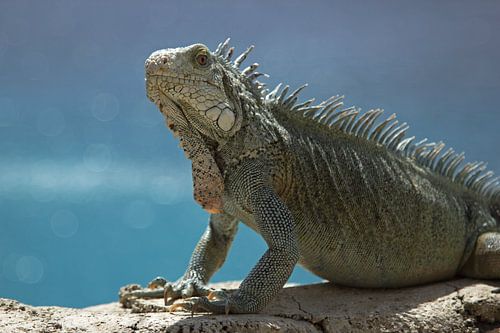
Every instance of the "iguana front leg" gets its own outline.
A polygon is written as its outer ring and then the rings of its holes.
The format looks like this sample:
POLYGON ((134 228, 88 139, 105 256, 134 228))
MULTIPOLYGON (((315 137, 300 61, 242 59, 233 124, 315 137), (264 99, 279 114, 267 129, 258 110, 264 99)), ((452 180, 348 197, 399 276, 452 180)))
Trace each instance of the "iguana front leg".
POLYGON ((211 214, 208 227, 197 244, 193 252, 187 269, 184 275, 176 282, 165 286, 165 301, 195 296, 207 296, 211 291, 206 285, 215 272, 222 266, 224 262, 237 230, 237 220, 233 217, 227 214, 211 214))
POLYGON ((269 247, 261 258, 241 284, 237 292, 220 301, 212 301, 204 297, 200 298, 188 299, 178 304, 174 305, 173 309, 180 308, 193 311, 202 310, 217 313, 254 313, 263 309, 282 288, 290 276, 299 257, 299 251, 294 229, 294 223, 290 211, 279 198, 266 180, 265 174, 262 167, 255 163, 251 163, 241 167, 241 171, 234 179, 230 194, 237 199, 252 212, 257 228, 269 247))
POLYGON ((227 214, 211 214, 207 228, 197 244, 193 252, 187 269, 185 273, 180 279, 173 283, 167 282, 163 277, 158 277, 152 280, 146 289, 133 290, 129 292, 120 293, 120 302, 127 305, 127 301, 132 298, 156 298, 163 297, 170 302, 176 299, 197 296, 207 296, 212 291, 206 285, 214 273, 221 267, 224 262, 237 230, 237 220, 233 217, 227 214))

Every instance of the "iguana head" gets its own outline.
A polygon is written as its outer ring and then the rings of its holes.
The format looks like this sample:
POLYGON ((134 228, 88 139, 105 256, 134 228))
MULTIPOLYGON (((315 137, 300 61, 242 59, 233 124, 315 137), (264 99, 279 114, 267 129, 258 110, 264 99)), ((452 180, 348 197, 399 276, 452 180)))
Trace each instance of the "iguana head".
POLYGON ((204 208, 213 213, 221 211, 223 206, 222 197, 224 186, 222 173, 214 158, 214 150, 225 143, 240 129, 244 116, 243 110, 254 108, 260 97, 260 90, 253 81, 256 76, 248 77, 256 66, 250 71, 241 71, 237 68, 252 48, 250 48, 233 62, 229 62, 234 49, 227 47, 227 39, 213 54, 205 45, 197 44, 185 47, 159 50, 151 54, 145 63, 147 96, 155 103, 166 118, 168 127, 180 138, 180 144, 187 156, 192 162, 194 197, 204 208))
POLYGON ((151 54, 145 62, 147 94, 150 100, 155 103, 166 117, 170 128, 177 134, 177 123, 187 123, 194 130, 219 143, 234 135, 240 127, 243 119, 243 104, 256 103, 255 99, 249 89, 253 83, 228 60, 228 54, 221 55, 219 51, 212 53, 204 44, 195 44, 185 47, 159 50, 151 54))

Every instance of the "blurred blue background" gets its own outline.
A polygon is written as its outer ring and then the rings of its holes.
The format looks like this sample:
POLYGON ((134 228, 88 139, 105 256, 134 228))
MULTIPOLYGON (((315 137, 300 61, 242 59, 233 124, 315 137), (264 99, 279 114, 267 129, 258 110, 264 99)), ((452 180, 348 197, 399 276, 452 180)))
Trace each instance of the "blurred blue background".
MULTIPOLYGON (((50 1, 2 0, 0 9, 0 295, 36 305, 86 306, 115 300, 119 286, 132 282, 145 283, 159 274, 175 280, 183 273, 194 245, 205 228, 207 214, 192 200, 190 166, 163 122, 161 115, 145 96, 143 62, 156 49, 202 42, 213 48, 229 35, 239 52, 251 44, 257 45, 249 61, 260 63, 263 71, 270 73, 269 86, 283 81, 295 87, 305 82, 310 84, 304 96, 322 99, 337 93, 347 94, 347 102, 364 108, 381 107, 410 123, 412 134, 434 140, 444 139, 450 146, 466 151, 469 160, 487 160, 492 171, 500 172, 500 38, 500 1, 247 1, 50 1)), ((242 279, 265 250, 263 240, 242 226, 226 263, 214 281, 242 279)), ((298 268, 290 281, 304 283, 320 280, 298 268)))

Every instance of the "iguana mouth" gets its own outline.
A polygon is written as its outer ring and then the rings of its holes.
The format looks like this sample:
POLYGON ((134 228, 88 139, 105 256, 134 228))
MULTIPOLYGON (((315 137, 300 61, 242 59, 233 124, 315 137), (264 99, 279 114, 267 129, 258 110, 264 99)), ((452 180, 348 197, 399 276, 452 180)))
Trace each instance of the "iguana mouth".
MULTIPOLYGON (((154 103, 158 105, 160 98, 159 93, 165 94, 160 87, 160 80, 182 80, 183 85, 194 85, 202 83, 209 85, 217 85, 212 82, 203 78, 195 77, 184 77, 180 78, 176 76, 172 75, 162 74, 156 74, 152 75, 146 75, 146 85, 147 97, 154 103)), ((173 100, 173 98, 167 95, 169 99, 173 100)))
POLYGON ((161 89, 158 83, 159 76, 154 76, 152 77, 147 77, 146 81, 148 98, 158 106, 159 110, 164 116, 168 127, 177 138, 180 135, 178 126, 188 125, 188 121, 184 110, 180 103, 179 103, 171 96, 166 92, 161 89))
POLYGON ((146 79, 147 95, 150 100, 157 105, 160 111, 166 118, 168 128, 172 131, 175 136, 179 136, 179 132, 176 123, 185 124, 189 123, 184 109, 179 102, 178 102, 160 87, 159 79, 167 77, 166 75, 148 75, 146 79))

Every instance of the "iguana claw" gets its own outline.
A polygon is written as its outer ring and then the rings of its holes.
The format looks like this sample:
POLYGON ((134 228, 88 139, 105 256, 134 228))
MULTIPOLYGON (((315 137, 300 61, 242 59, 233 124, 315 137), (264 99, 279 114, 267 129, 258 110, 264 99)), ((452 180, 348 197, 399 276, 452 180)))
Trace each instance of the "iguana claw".
POLYGON ((175 283, 171 283, 167 282, 164 286, 163 292, 163 297, 166 305, 170 305, 176 300, 181 298, 185 299, 190 298, 194 296, 206 296, 210 293, 211 289, 207 287, 201 282, 198 280, 189 278, 191 279, 182 280, 175 283))

